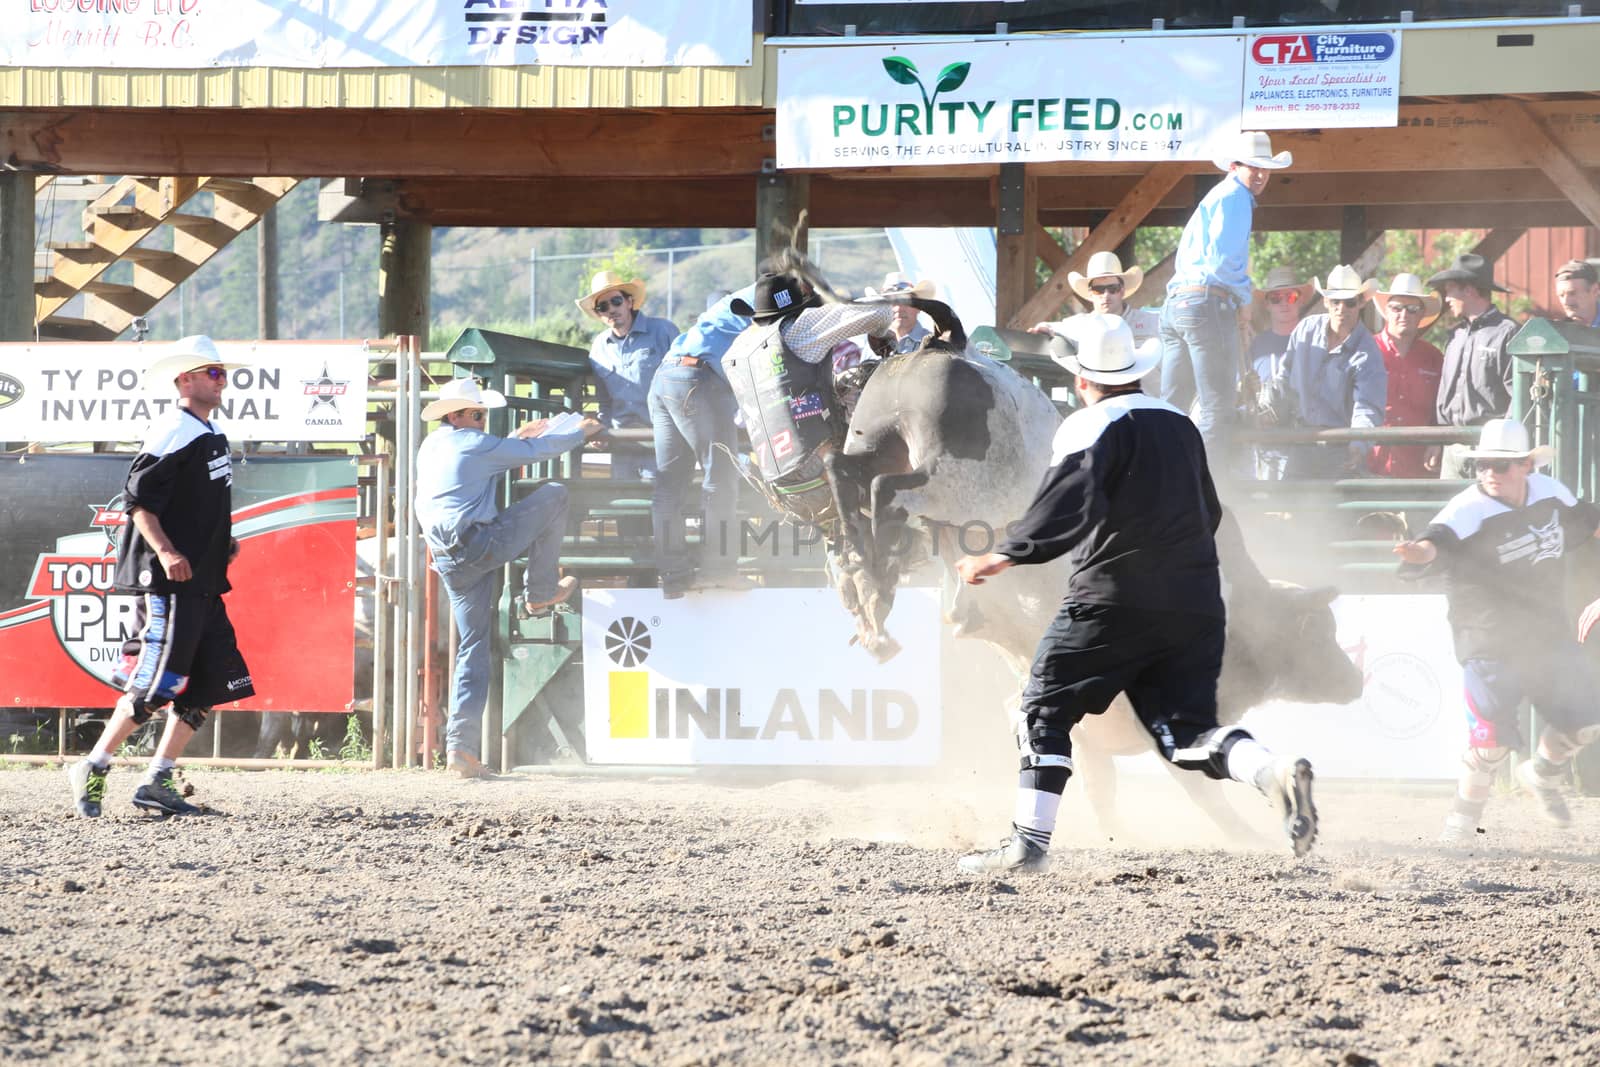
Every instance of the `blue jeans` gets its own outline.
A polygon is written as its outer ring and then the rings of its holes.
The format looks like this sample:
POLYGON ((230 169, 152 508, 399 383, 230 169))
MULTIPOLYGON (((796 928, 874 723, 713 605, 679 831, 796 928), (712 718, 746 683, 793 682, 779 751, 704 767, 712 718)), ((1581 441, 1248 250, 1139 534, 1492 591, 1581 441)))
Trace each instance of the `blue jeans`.
POLYGON ((729 577, 737 571, 740 536, 737 519, 737 472, 730 453, 736 444, 736 401, 727 383, 708 366, 662 365, 652 381, 648 402, 654 426, 657 474, 652 499, 652 516, 658 569, 663 585, 689 585, 695 570, 685 539, 685 512, 701 509, 690 500, 696 463, 704 473, 701 481, 703 514, 701 564, 705 577, 714 580, 729 577))
POLYGON ((494 521, 474 527, 451 554, 435 553, 433 566, 445 587, 459 636, 446 735, 446 749, 481 756, 481 722, 491 679, 495 605, 501 588, 500 569, 522 555, 528 556, 523 578, 523 597, 534 602, 550 600, 557 591, 559 557, 568 514, 568 494, 564 486, 550 482, 504 510, 494 521))
POLYGON ((1235 414, 1241 353, 1235 300, 1211 290, 1169 290, 1160 318, 1160 334, 1164 350, 1161 371, 1161 397, 1183 411, 1190 411, 1204 441, 1214 470, 1223 470, 1224 456, 1220 449, 1235 414))

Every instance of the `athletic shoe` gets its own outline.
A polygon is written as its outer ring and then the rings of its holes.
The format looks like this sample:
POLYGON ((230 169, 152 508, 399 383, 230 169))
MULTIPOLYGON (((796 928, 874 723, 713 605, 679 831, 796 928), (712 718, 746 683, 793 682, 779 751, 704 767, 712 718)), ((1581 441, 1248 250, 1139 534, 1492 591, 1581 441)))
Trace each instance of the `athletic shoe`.
POLYGON ((83 817, 95 818, 101 815, 109 767, 99 768, 86 759, 82 759, 66 768, 75 803, 77 814, 83 817))
POLYGON ((1048 866, 1048 852, 1015 830, 995 849, 970 853, 958 859, 958 867, 963 873, 979 875, 996 874, 1009 871, 1028 873, 1043 872, 1048 866))
POLYGON ((201 809, 185 801, 177 788, 173 772, 169 769, 158 774, 153 782, 141 784, 134 795, 133 803, 136 808, 163 816, 199 814, 201 809))
POLYGON ((1296 856, 1303 856, 1310 851, 1317 835, 1317 813, 1312 798, 1313 773, 1310 763, 1304 759, 1298 759, 1267 769, 1264 773, 1270 777, 1262 790, 1275 804, 1296 856))
POLYGON ((1438 838, 1439 844, 1448 847, 1466 847, 1476 842, 1477 818, 1455 810, 1447 815, 1443 829, 1438 838))
POLYGON ((1535 761, 1530 759, 1519 764, 1515 772, 1515 776, 1520 785, 1538 800, 1542 817, 1552 825, 1563 827, 1570 825, 1570 814, 1557 777, 1546 777, 1538 772, 1535 761))

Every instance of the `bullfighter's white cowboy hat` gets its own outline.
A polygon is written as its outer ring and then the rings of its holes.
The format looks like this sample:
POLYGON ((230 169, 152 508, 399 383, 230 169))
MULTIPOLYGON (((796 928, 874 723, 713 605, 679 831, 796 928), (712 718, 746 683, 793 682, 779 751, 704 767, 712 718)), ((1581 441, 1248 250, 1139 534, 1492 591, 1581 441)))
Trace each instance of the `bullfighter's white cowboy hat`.
POLYGON ((1374 293, 1374 299, 1381 311, 1387 312, 1389 298, 1395 296, 1409 297, 1421 301, 1423 305, 1423 314, 1418 326, 1418 330, 1427 329, 1439 316, 1442 309, 1442 301, 1438 294, 1427 289, 1419 275, 1408 273, 1398 273, 1392 280, 1388 290, 1380 290, 1374 293))
POLYGON ((1143 269, 1135 265, 1124 271, 1119 259, 1114 252, 1100 251, 1090 256, 1085 273, 1069 272, 1068 283, 1073 292, 1086 301, 1091 301, 1093 295, 1089 288, 1090 282, 1106 277, 1117 277, 1123 282, 1123 299, 1130 298, 1142 283, 1144 275, 1143 269))
POLYGON ((1213 161, 1218 169, 1225 171, 1235 162, 1254 168, 1273 170, 1286 168, 1292 165, 1293 160, 1292 153, 1286 149, 1273 155, 1269 134, 1258 131, 1246 131, 1237 135, 1228 148, 1228 154, 1217 156, 1213 161))
POLYGON ((1314 279, 1313 283, 1318 293, 1325 299, 1357 299, 1359 304, 1364 304, 1377 288, 1377 282, 1373 279, 1362 280, 1354 268, 1347 265, 1339 265, 1329 272, 1326 287, 1314 279))
POLYGON ((422 408, 421 417, 424 421, 435 421, 454 411, 469 409, 491 409, 505 407, 506 399, 502 393, 491 389, 483 389, 473 377, 454 378, 440 388, 438 397, 422 408))
POLYGON ((1515 418, 1499 418, 1487 421, 1483 426, 1479 443, 1476 447, 1466 450, 1463 454, 1470 459, 1533 459, 1535 467, 1548 465, 1554 457, 1554 449, 1548 445, 1532 446, 1526 426, 1515 418))
POLYGON ((1119 315, 1091 313, 1071 317, 1063 323, 1062 332, 1076 347, 1076 353, 1051 358, 1071 373, 1104 385, 1119 385, 1139 380, 1160 361, 1162 350, 1160 339, 1151 338, 1136 346, 1131 329, 1119 315))
POLYGON ((907 293, 919 299, 934 299, 938 290, 933 280, 923 279, 913 283, 908 276, 900 272, 890 272, 885 276, 881 289, 875 289, 868 285, 864 291, 865 299, 873 299, 899 293, 907 293))
POLYGON ((576 306, 587 316, 598 321, 605 321, 593 309, 597 297, 614 292, 620 292, 630 297, 635 310, 641 308, 645 300, 646 292, 646 283, 640 279, 627 279, 615 271, 602 270, 592 277, 589 294, 575 301, 576 306))
POLYGON ((212 339, 204 335, 193 335, 181 339, 166 347, 150 364, 144 373, 144 381, 147 388, 170 386, 178 375, 210 366, 220 366, 229 372, 249 365, 243 362, 224 360, 212 339))

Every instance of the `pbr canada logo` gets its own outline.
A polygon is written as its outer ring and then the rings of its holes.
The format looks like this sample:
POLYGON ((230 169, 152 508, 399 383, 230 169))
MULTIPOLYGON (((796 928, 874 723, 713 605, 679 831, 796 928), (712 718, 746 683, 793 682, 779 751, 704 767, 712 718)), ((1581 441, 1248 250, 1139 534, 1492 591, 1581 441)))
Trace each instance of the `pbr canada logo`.
POLYGON ((343 420, 340 414, 337 401, 348 392, 349 381, 332 378, 326 360, 320 375, 310 379, 302 380, 303 394, 311 399, 305 420, 305 425, 341 425, 343 420))
POLYGON ((133 637, 137 597, 110 593, 114 579, 116 541, 126 518, 121 494, 102 505, 90 505, 89 530, 59 538, 54 551, 40 554, 26 592, 29 600, 50 602, 52 626, 64 650, 76 664, 96 679, 111 685, 111 675, 120 662, 123 642, 133 637))

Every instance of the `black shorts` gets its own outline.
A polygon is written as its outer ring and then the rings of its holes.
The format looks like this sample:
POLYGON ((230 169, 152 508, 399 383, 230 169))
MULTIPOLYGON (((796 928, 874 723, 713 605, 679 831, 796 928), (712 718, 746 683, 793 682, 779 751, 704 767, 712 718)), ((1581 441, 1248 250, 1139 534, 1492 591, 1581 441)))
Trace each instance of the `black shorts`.
POLYGON ((186 707, 208 708, 254 695, 250 672, 237 647, 236 636, 221 597, 146 594, 139 598, 136 615, 136 636, 124 643, 122 661, 112 681, 140 699, 146 709, 157 709, 174 700, 186 707))

